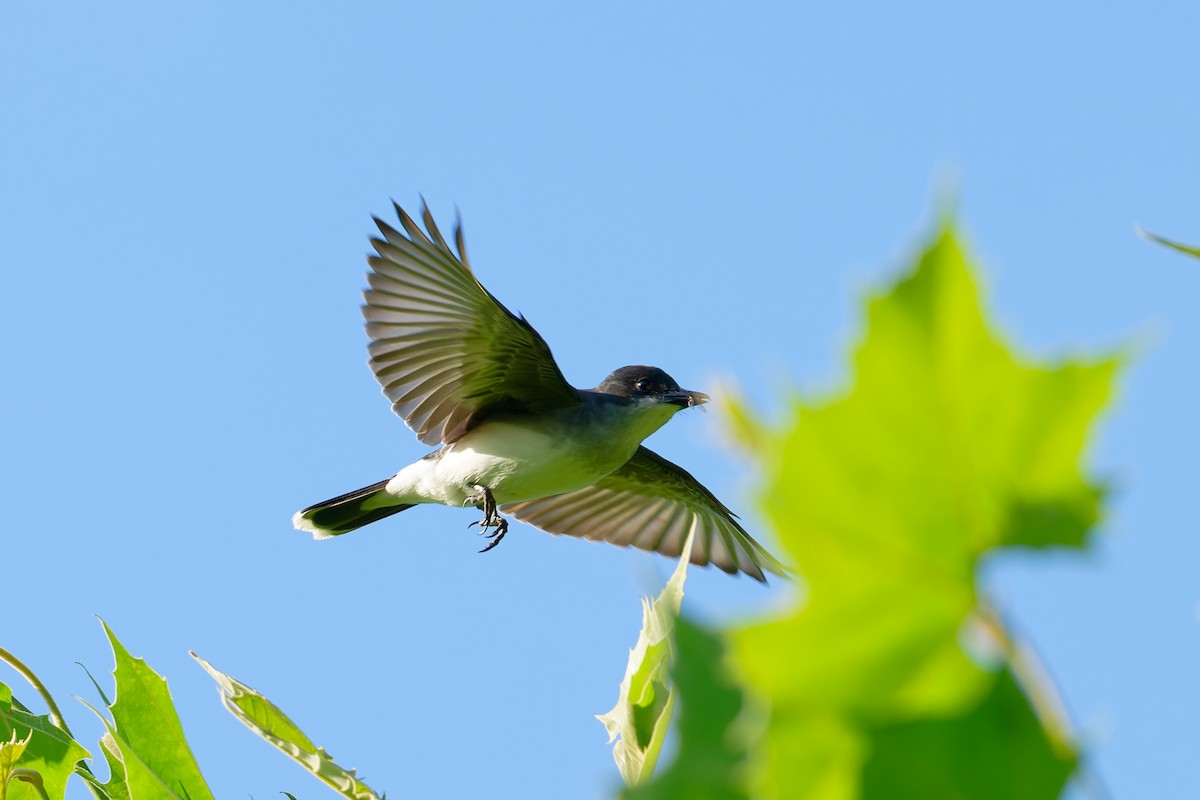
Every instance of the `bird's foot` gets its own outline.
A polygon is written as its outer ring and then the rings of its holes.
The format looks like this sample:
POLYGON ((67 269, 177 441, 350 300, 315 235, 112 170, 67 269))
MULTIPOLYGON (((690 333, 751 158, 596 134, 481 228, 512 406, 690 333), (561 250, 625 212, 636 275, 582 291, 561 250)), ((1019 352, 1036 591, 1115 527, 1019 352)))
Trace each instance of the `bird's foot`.
POLYGON ((485 553, 497 546, 504 537, 508 528, 508 521, 498 516, 498 521, 495 530, 485 535, 490 539, 488 544, 478 552, 485 553))
POLYGON ((469 524, 468 527, 479 525, 481 529, 478 534, 484 535, 491 540, 479 553, 487 552, 499 544, 506 534, 508 527, 508 521, 499 514, 495 500, 491 492, 487 487, 476 484, 473 488, 482 495, 482 501, 479 505, 484 514, 484 519, 469 524))

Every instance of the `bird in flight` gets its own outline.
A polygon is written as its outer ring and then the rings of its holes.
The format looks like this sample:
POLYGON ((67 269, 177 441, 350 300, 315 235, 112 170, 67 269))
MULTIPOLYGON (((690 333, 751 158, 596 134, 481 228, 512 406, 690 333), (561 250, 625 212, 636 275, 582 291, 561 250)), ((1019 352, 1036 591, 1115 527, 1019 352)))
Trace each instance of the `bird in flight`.
POLYGON ((393 408, 422 442, 438 449, 387 479, 298 511, 293 526, 320 539, 343 534, 419 504, 474 505, 484 513, 477 523, 490 540, 483 553, 500 543, 509 526, 505 514, 548 531, 678 556, 693 525, 697 528, 690 561, 765 581, 764 569, 785 576, 787 570, 746 532, 731 511, 689 473, 640 444, 679 411, 709 401, 704 393, 685 390, 663 370, 647 366, 622 366, 591 390, 577 390, 566 381, 544 340, 523 317, 512 313, 480 284, 469 267, 460 222, 455 231, 455 253, 439 231, 426 205, 421 208, 425 231, 397 204, 400 230, 375 217, 382 238, 374 238, 363 311, 369 338, 369 364, 393 408))

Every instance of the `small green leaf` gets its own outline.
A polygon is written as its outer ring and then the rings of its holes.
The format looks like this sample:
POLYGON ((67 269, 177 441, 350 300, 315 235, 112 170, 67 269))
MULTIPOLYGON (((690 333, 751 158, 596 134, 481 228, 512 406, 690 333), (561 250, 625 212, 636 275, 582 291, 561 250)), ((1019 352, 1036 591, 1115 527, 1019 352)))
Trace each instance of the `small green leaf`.
POLYGON ((1182 253, 1193 257, 1200 258, 1200 247, 1184 244, 1146 231, 1139 226, 1135 226, 1136 232, 1142 237, 1155 242, 1182 253))
POLYGON ((7 686, 0 684, 0 741, 11 741, 14 736, 26 742, 15 763, 21 784, 9 782, 7 800, 20 800, 43 797, 43 793, 53 800, 64 798, 67 782, 77 764, 89 757, 89 752, 49 719, 48 715, 35 715, 19 707, 7 686), (31 779, 36 775, 36 783, 31 779))
MULTIPOLYGON (((111 726, 110 722, 91 705, 81 700, 83 704, 97 716, 105 726, 106 730, 100 741, 101 750, 108 765, 109 777, 108 781, 101 781, 88 764, 80 763, 76 768, 76 774, 87 783, 98 800, 130 800, 124 765, 119 747, 109 730, 111 726)), ((112 705, 105 692, 88 669, 81 664, 82 668, 106 706, 112 705)))
POLYGON ((630 800, 652 800, 687 797, 691 800, 742 800, 749 797, 745 784, 745 771, 749 750, 762 721, 747 713, 745 696, 728 672, 724 662, 725 645, 718 636, 681 617, 675 621, 673 641, 675 651, 671 675, 681 704, 676 726, 679 739, 679 752, 674 762, 650 781, 625 791, 621 796, 630 800))
POLYGON ((761 453, 769 450, 769 438, 773 432, 765 425, 757 419, 739 386, 733 383, 727 383, 717 387, 715 395, 719 400, 719 407, 724 418, 724 427, 733 444, 743 450, 752 453, 761 453))
POLYGON ((380 796, 355 776, 355 770, 347 770, 337 765, 323 749, 316 746, 282 711, 259 692, 216 669, 209 663, 193 652, 192 657, 216 680, 222 691, 222 702, 228 711, 258 735, 301 765, 321 781, 349 800, 380 800, 380 796))
POLYGON ((113 651, 115 662, 114 676, 116 689, 114 701, 109 707, 114 723, 108 728, 123 763, 129 792, 134 798, 147 797, 146 791, 167 792, 172 796, 184 797, 190 800, 212 800, 212 796, 187 742, 165 680, 139 658, 133 658, 102 619, 102 624, 113 651))
POLYGON ((635 786, 648 779, 652 773, 666 735, 675 700, 675 694, 669 679, 672 631, 679 613, 694 534, 693 530, 686 541, 676 569, 657 599, 653 601, 643 598, 643 625, 637 641, 630 654, 625 675, 621 683, 617 703, 609 712, 596 716, 608 731, 610 743, 618 739, 613 750, 614 759, 627 786, 635 786))
POLYGON ((82 770, 76 772, 85 780, 107 800, 131 800, 125 768, 119 746, 108 729, 106 720, 106 730, 100 741, 101 750, 105 758, 109 771, 109 779, 103 783, 89 770, 82 770))
POLYGON ((6 799, 6 787, 32 736, 32 730, 28 731, 23 739, 19 739, 17 731, 13 730, 8 741, 0 741, 0 800, 6 799))

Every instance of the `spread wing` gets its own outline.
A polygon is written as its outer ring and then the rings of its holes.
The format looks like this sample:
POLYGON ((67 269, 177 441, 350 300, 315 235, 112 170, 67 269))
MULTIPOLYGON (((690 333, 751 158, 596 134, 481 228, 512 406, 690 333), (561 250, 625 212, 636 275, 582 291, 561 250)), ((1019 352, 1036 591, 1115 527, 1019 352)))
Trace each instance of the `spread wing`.
POLYGON ((369 289, 364 293, 371 368, 396 412, 426 445, 453 441, 469 430, 481 415, 498 409, 511 408, 532 411, 569 406, 580 401, 559 370, 545 341, 524 318, 509 311, 476 280, 467 262, 460 223, 455 232, 457 255, 439 232, 427 207, 421 208, 426 234, 402 208, 395 206, 403 232, 376 218, 382 237, 371 239, 377 254, 370 257, 369 289))
POLYGON ((694 520, 697 532, 690 561, 702 566, 710 563, 731 574, 740 571, 764 582, 764 569, 785 577, 789 571, 747 534, 731 511, 689 473, 644 447, 639 447, 633 458, 622 467, 591 486, 568 493, 503 505, 501 511, 549 532, 577 536, 624 546, 630 545, 670 556, 679 556, 694 520))

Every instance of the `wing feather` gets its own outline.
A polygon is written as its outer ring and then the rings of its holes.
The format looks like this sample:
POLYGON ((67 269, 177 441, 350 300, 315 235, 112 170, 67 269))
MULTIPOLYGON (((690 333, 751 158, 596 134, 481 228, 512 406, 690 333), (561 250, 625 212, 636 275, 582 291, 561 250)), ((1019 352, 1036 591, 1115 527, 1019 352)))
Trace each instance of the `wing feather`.
POLYGON ((363 311, 369 340, 370 366, 392 406, 423 442, 433 445, 454 440, 472 427, 473 421, 497 407, 517 407, 532 411, 567 407, 579 402, 578 394, 565 380, 544 340, 529 323, 503 306, 475 278, 467 262, 461 224, 455 227, 456 255, 423 202, 421 214, 424 229, 397 204, 398 229, 375 217, 381 236, 371 239, 376 253, 368 258, 370 269, 363 311))
POLYGON ((789 571, 745 531, 734 514, 688 472, 641 446, 629 462, 594 485, 568 493, 503 505, 501 511, 551 533, 571 535, 618 545, 629 545, 670 556, 679 556, 691 526, 696 523, 697 535, 690 558, 693 564, 715 566, 728 573, 743 572, 760 581, 765 580, 764 570, 786 577, 789 571))

